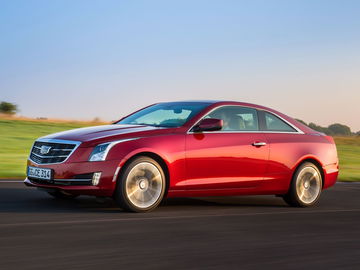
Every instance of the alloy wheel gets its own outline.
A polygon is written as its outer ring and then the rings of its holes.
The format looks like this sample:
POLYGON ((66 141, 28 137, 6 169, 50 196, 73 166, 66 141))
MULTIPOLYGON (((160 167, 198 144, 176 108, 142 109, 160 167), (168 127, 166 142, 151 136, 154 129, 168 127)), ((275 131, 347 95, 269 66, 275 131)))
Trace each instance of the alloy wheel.
POLYGON ((307 204, 312 204, 318 197, 321 191, 321 176, 318 171, 314 167, 308 166, 302 169, 297 176, 296 183, 296 192, 299 199, 302 203, 307 204))
POLYGON ((150 207, 156 203, 159 199, 161 195, 163 190, 164 180, 160 171, 155 165, 149 162, 142 162, 135 165, 130 171, 127 176, 125 189, 128 200, 135 206, 141 209, 145 209, 150 207))

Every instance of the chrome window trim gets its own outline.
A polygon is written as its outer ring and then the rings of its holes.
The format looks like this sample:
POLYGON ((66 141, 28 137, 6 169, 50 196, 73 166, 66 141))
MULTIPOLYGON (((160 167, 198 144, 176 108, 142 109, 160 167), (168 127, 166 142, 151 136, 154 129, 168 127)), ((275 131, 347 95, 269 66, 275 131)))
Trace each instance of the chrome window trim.
POLYGON ((221 105, 214 108, 201 118, 193 125, 188 129, 187 134, 191 134, 206 133, 204 134, 211 133, 268 133, 293 134, 304 134, 304 132, 294 125, 288 121, 277 114, 268 110, 264 109, 258 109, 250 106, 240 105, 221 105), (240 107, 253 109, 257 111, 262 111, 267 112, 274 115, 296 130, 296 131, 292 132, 288 131, 275 131, 257 130, 231 131, 214 131, 196 132, 192 132, 193 127, 195 126, 208 115, 217 109, 221 108, 223 107, 240 107))
POLYGON ((275 133, 297 133, 304 134, 304 132, 294 125, 282 117, 275 113, 267 110, 261 109, 263 111, 273 115, 277 117, 281 120, 283 121, 291 127, 295 129, 296 131, 297 132, 283 131, 270 131, 268 132, 275 133))
MULTIPOLYGON (((40 139, 35 140, 35 141, 32 146, 30 152, 28 159, 29 160, 33 163, 37 165, 47 165, 60 164, 66 162, 79 146, 80 146, 81 142, 79 141, 66 140, 54 139, 38 138, 40 139), (32 149, 33 149, 36 142, 54 143, 67 144, 75 144, 75 147, 71 151, 65 160, 61 162, 51 163, 38 163, 35 161, 31 159, 32 149)), ((39 156, 36 154, 35 154, 35 155, 39 156)))

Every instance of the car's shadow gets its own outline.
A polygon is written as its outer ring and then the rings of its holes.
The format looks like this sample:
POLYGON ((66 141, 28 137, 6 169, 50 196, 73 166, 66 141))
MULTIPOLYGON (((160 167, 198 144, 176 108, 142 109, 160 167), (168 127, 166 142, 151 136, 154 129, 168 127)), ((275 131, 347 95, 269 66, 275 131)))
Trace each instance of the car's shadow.
MULTIPOLYGON (((50 213, 80 212, 107 213, 116 212, 116 213, 125 212, 110 198, 98 198, 90 196, 80 196, 74 199, 56 199, 49 195, 45 192, 34 189, 14 188, 0 188, 0 212, 31 213, 52 212, 50 213)), ((195 198, 167 198, 162 202, 157 211, 171 211, 177 209, 190 211, 202 209, 203 210, 214 208, 214 209, 237 207, 249 207, 260 208, 267 207, 283 208, 288 206, 281 199, 274 196, 239 196, 237 197, 217 197, 195 198)))

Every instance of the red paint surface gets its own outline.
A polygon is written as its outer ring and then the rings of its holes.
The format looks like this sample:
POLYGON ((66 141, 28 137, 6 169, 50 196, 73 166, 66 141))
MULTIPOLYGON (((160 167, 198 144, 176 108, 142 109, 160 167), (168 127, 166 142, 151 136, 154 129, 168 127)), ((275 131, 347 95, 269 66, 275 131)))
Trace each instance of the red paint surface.
POLYGON ((29 160, 27 165, 54 169, 56 179, 70 179, 75 175, 96 172, 103 172, 99 186, 67 186, 39 185, 26 180, 26 185, 61 189, 75 193, 102 196, 112 196, 117 182, 112 180, 118 165, 122 169, 128 160, 136 155, 149 154, 155 155, 164 162, 169 175, 168 184, 168 196, 210 196, 264 194, 284 194, 288 191, 292 176, 299 165, 305 160, 310 159, 317 162, 324 176, 324 189, 332 186, 336 181, 338 173, 338 161, 335 144, 325 136, 301 124, 289 117, 271 109, 257 105, 235 102, 217 102, 212 104, 183 126, 178 128, 160 128, 141 126, 110 125, 86 128, 63 132, 50 135, 45 138, 81 141, 81 145, 64 163, 49 165, 38 165, 29 160), (209 111, 218 106, 224 105, 240 105, 274 112, 302 130, 304 134, 254 132, 235 132, 231 133, 211 132, 191 134, 187 131, 209 111), (113 147, 109 153, 106 161, 89 162, 88 159, 93 149, 97 144, 128 138, 139 138, 121 143, 113 147), (265 146, 258 147, 252 146, 253 142, 266 142, 265 146))

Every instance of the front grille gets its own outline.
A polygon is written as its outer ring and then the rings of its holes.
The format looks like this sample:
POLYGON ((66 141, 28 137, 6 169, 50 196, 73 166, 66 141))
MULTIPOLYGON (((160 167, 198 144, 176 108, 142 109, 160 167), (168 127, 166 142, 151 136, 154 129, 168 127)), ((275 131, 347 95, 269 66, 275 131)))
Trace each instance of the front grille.
POLYGON ((36 141, 33 146, 30 156, 30 160, 31 160, 38 164, 46 164, 59 163, 63 162, 70 156, 77 146, 77 143, 50 142, 36 141))

